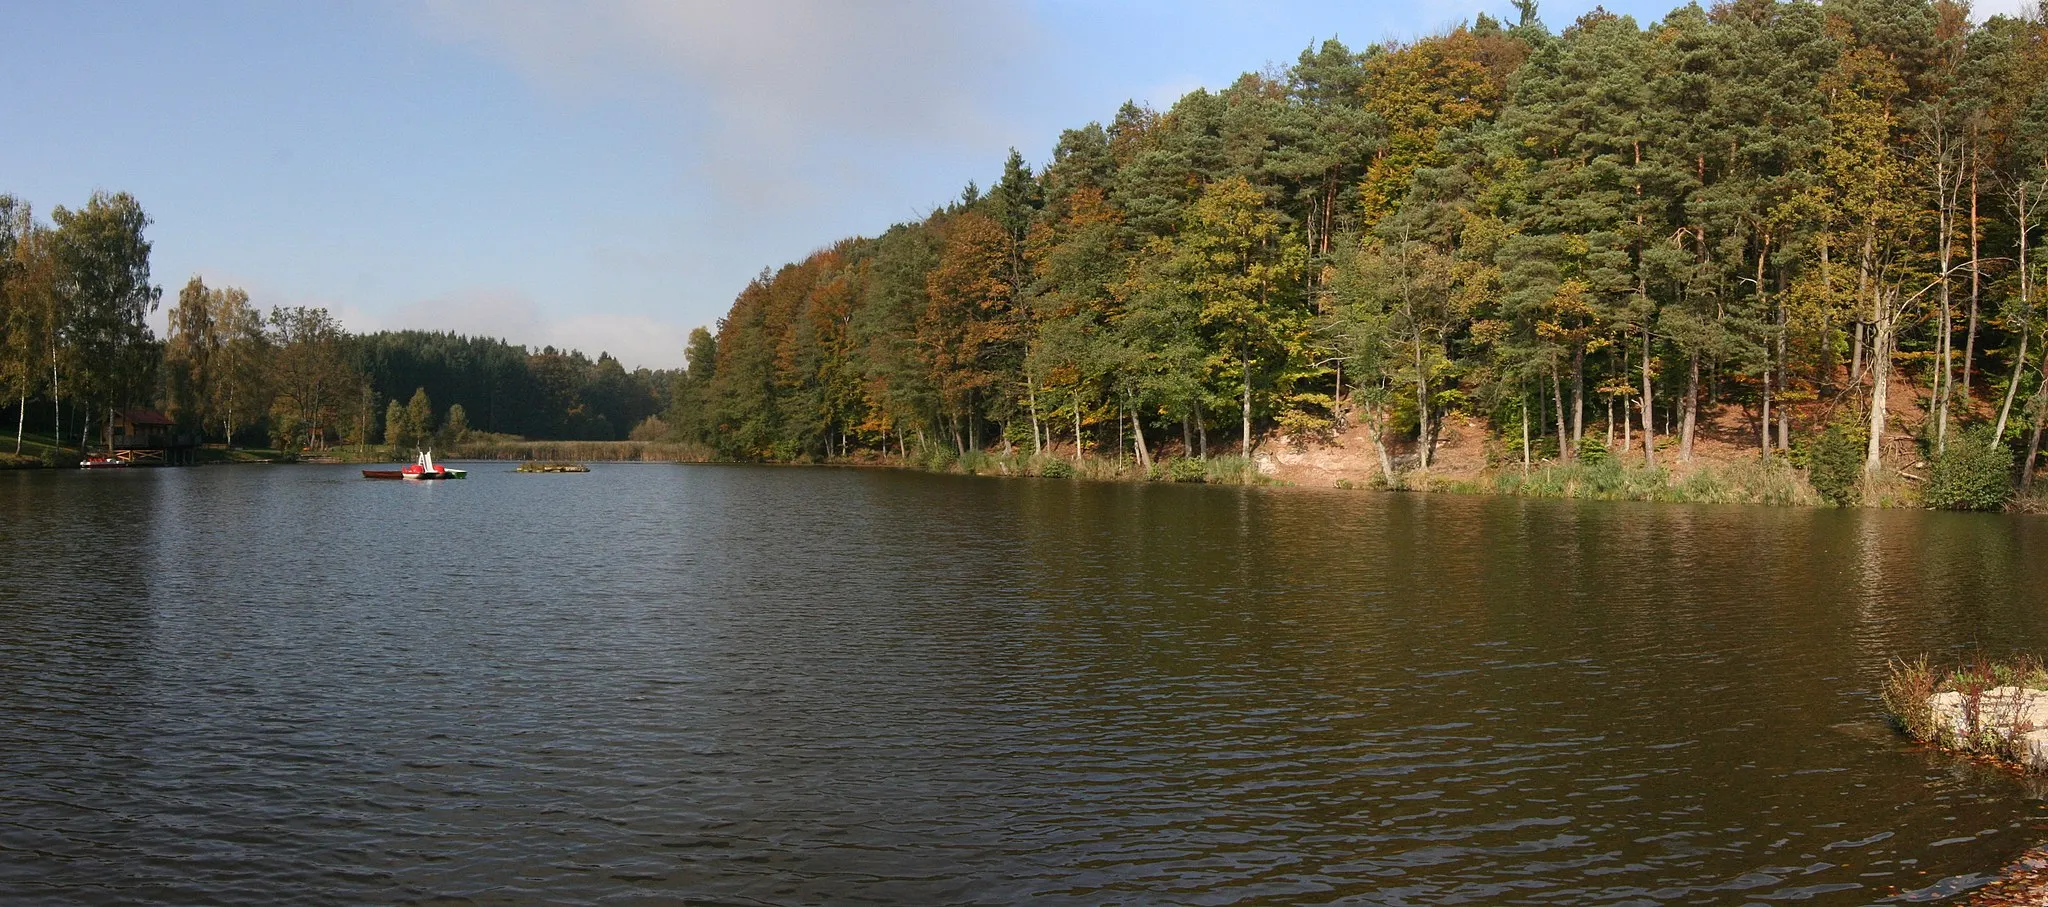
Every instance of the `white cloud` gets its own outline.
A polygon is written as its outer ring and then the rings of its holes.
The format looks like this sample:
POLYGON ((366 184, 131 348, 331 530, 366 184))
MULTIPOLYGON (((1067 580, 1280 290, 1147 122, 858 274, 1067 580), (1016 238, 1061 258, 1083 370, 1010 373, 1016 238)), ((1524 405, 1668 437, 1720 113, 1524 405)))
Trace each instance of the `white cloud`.
MULTIPOLYGON (((852 233, 874 233, 952 197, 970 177, 985 182, 999 170, 1003 147, 1047 139, 1051 133, 1018 120, 1034 96, 1064 91, 1045 76, 1042 51, 1051 40, 1029 7, 978 0, 604 0, 429 0, 415 18, 422 31, 512 70, 534 86, 541 102, 632 113, 636 135, 665 173, 645 183, 645 197, 623 202, 625 211, 649 204, 668 205, 675 234, 630 249, 618 241, 600 241, 591 256, 601 272, 644 272, 661 263, 690 279, 674 281, 664 296, 608 285, 625 310, 659 314, 661 306, 688 306, 692 323, 712 320, 762 264, 774 265, 852 233)), ((646 318, 647 333, 598 342, 549 335, 547 342, 609 349, 629 362, 626 343, 668 342, 665 324, 646 318)), ((552 326, 582 324, 595 336, 624 324, 578 317, 552 326)), ((668 352, 646 354, 648 364, 679 364, 682 335, 668 352)))
POLYGON ((721 131, 744 134, 754 148, 830 131, 951 142, 983 138, 996 127, 984 112, 986 95, 1005 90, 1008 72, 1028 66, 1039 31, 1016 7, 964 0, 690 2, 627 0, 590 4, 553 0, 435 0, 426 7, 428 29, 509 58, 526 74, 559 91, 633 92, 649 77, 679 79, 691 97, 704 103, 721 131))
POLYGON ((649 316, 604 312, 583 312, 552 316, 548 311, 567 310, 569 306, 545 307, 523 291, 498 288, 471 288, 406 305, 395 312, 385 329, 439 331, 501 339, 536 351, 545 346, 582 351, 593 359, 607 351, 627 368, 681 368, 688 328, 649 316))
POLYGON ((1980 23, 2000 14, 2018 17, 2038 17, 2042 11, 2040 0, 1976 0, 1971 7, 1971 18, 1980 23))

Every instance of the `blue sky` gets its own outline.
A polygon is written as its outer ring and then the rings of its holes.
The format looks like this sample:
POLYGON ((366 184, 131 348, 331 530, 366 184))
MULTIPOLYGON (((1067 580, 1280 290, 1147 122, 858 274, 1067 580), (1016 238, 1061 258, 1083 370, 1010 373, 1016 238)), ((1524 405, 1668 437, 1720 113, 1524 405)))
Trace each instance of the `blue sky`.
MULTIPOLYGON (((131 3, 0 0, 8 47, 0 60, 0 189, 48 209, 82 204, 94 189, 131 191, 152 216, 153 272, 170 303, 190 276, 248 290, 256 305, 325 305, 351 330, 446 329, 617 355, 630 367, 679 367, 688 330, 715 322, 750 278, 848 235, 871 235, 952 199, 970 179, 987 186, 1012 145, 1038 166, 1062 129, 1109 118, 1126 97, 1164 108, 1189 89, 1226 86, 1241 72, 1290 63, 1308 45, 1334 35, 1354 47, 1444 31, 1482 10, 1511 19, 1508 2, 1369 2, 845 0, 734 0, 730 2, 497 0, 131 3)), ((1555 31, 1595 4, 1554 0, 1539 9, 1555 31)), ((1673 4, 1619 0, 1607 8, 1654 20, 1673 4)), ((2018 7, 2020 0, 1993 0, 1978 15, 2018 7)))

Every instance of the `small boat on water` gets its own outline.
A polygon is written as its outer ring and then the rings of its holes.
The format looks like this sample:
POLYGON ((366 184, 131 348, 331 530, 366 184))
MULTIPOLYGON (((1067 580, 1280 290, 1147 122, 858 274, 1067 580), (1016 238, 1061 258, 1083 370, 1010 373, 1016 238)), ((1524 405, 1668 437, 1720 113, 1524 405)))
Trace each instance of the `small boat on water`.
POLYGON ((434 462, 430 451, 421 451, 416 462, 397 470, 362 470, 363 477, 373 479, 430 480, 461 479, 466 478, 466 470, 446 467, 434 462))
POLYGON ((89 469, 124 468, 130 466, 128 462, 112 455, 93 454, 85 457, 79 464, 80 468, 89 469))

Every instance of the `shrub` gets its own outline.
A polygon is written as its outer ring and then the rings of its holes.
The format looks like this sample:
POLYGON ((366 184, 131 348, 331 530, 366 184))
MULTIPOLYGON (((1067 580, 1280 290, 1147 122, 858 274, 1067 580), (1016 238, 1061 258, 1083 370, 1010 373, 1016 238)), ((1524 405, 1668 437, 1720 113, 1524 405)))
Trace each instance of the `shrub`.
POLYGON ((1249 458, 1236 455, 1224 455, 1197 462, 1203 465, 1203 481, 1210 484, 1243 485, 1254 485, 1267 484, 1267 479, 1259 470, 1256 462, 1249 458))
POLYGON ((1038 475, 1045 478, 1066 479, 1074 477, 1074 469, 1071 463, 1063 459, 1053 458, 1046 458, 1039 464, 1038 475))
POLYGON ((1897 726, 1915 740, 1928 741, 1934 739, 1936 732, 1930 701, 1936 690, 1935 676, 1924 654, 1913 661, 1894 659, 1889 666, 1888 676, 1881 689, 1881 700, 1897 726))
POLYGON ((1992 436, 1988 429, 1980 427, 1961 433, 1942 454, 1934 458, 1924 497, 1928 506, 1941 509, 1966 510, 1997 510, 2003 508, 2011 496, 2011 478, 2014 462, 2012 451, 1992 436))
MULTIPOLYGON (((672 433, 670 426, 658 415, 651 415, 632 428, 627 439, 634 441, 645 442, 661 441, 669 439, 672 433)), ((450 429, 455 425, 455 414, 460 406, 459 404, 451 408, 450 429)), ((463 439, 458 435, 450 439, 457 444, 463 439)))
POLYGON ((1183 458, 1169 461, 1166 470, 1168 478, 1174 482, 1203 482, 1207 480, 1208 467, 1202 460, 1183 458))
POLYGON ((1838 419, 1812 440, 1802 445, 1796 454, 1807 468, 1809 482, 1822 498, 1835 505, 1846 506, 1857 502, 1857 483, 1862 473, 1866 451, 1865 441, 1855 425, 1847 420, 1838 419))
POLYGON ((1576 459, 1587 465, 1598 465, 1610 462, 1614 458, 1603 439, 1590 434, 1582 435, 1576 446, 1576 459))
POLYGON ((922 458, 924 468, 933 472, 947 472, 951 470, 958 459, 956 452, 942 445, 935 445, 924 449, 922 458))

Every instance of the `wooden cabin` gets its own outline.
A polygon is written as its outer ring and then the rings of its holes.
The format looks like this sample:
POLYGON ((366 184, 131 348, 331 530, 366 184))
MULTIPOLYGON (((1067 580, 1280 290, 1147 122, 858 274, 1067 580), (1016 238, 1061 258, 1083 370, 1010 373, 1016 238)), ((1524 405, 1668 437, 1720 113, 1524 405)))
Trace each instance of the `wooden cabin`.
POLYGON ((179 434, 175 421, 161 412, 149 409, 127 409, 114 412, 108 426, 107 449, 115 456, 132 464, 189 465, 195 462, 196 440, 179 434))

